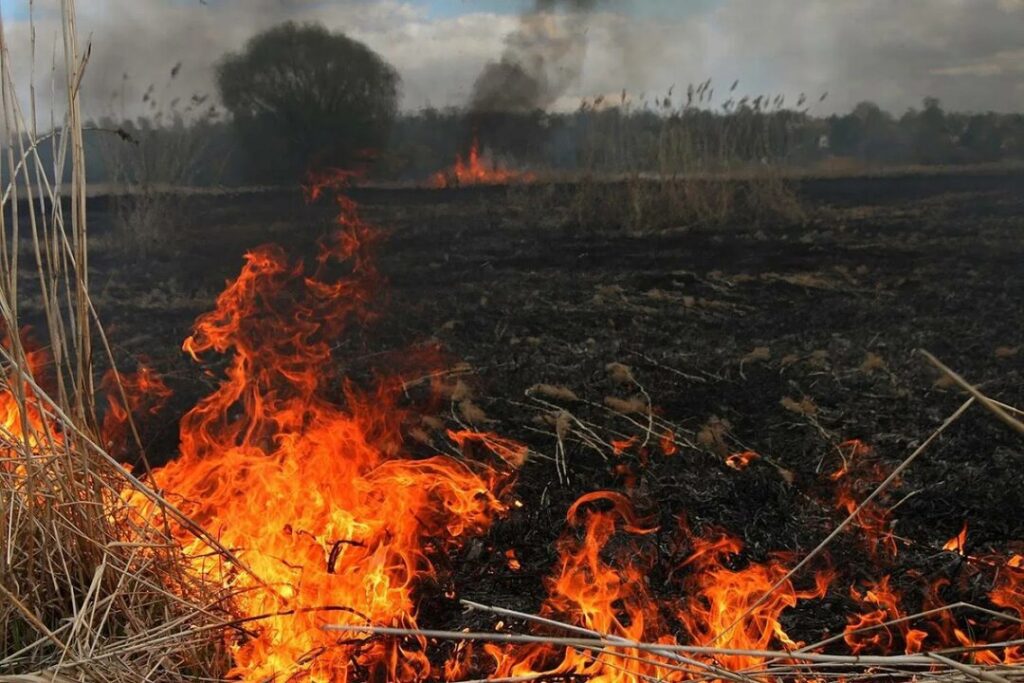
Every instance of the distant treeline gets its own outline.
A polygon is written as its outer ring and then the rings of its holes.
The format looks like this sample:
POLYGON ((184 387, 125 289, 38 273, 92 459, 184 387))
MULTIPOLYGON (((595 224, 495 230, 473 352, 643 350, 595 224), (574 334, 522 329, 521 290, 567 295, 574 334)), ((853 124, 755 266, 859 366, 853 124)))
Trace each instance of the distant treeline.
POLYGON ((540 168, 613 172, 693 172, 721 170, 752 164, 804 167, 839 158, 867 166, 972 164, 1024 159, 1024 114, 946 112, 935 98, 926 99, 921 108, 911 108, 898 118, 869 102, 860 103, 849 114, 820 117, 775 105, 771 101, 760 98, 715 110, 693 107, 672 110, 670 105, 635 109, 627 105, 607 107, 585 106, 569 114, 491 115, 468 116, 460 111, 424 111, 401 118, 395 127, 390 152, 399 169, 415 169, 413 176, 450 161, 453 149, 464 149, 470 136, 478 136, 482 147, 508 163, 540 168))
MULTIPOLYGON (((693 106, 673 109, 667 100, 655 106, 634 107, 624 100, 620 104, 588 103, 571 113, 471 114, 459 109, 429 109, 397 116, 385 147, 370 152, 370 176, 380 179, 417 180, 451 164, 476 139, 487 158, 514 167, 559 171, 682 173, 725 171, 746 166, 813 167, 837 160, 868 166, 971 164, 1024 159, 1024 114, 945 112, 939 101, 932 98, 896 117, 870 102, 859 103, 849 114, 823 117, 781 106, 777 99, 740 100, 715 110, 693 106)), ((229 119, 212 114, 199 120, 142 118, 128 121, 106 119, 94 122, 86 132, 90 182, 150 185, 235 185, 280 182, 273 174, 250 165, 229 119)), ((44 144, 40 151, 46 157, 49 147, 44 144)))

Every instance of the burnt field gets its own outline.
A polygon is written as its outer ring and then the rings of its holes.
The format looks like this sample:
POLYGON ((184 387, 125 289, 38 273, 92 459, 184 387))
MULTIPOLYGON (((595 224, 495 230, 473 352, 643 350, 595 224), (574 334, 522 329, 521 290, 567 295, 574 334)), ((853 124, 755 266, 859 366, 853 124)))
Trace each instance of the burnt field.
MULTIPOLYGON (((535 452, 516 478, 513 509, 483 537, 449 556, 438 581, 460 597, 536 613, 556 561, 567 508, 583 494, 599 489, 621 492, 660 529, 640 539, 640 554, 657 554, 647 578, 656 595, 676 590, 671 565, 687 555, 674 541, 681 517, 700 536, 721 527, 745 546, 728 561, 738 568, 788 551, 791 564, 822 540, 868 494, 966 399, 916 351, 926 348, 990 396, 1011 405, 1024 405, 1024 174, 989 174, 805 180, 799 190, 805 221, 684 227, 639 235, 565 224, 558 208, 571 200, 573 187, 473 188, 458 190, 352 190, 366 219, 385 230, 375 258, 385 281, 373 321, 335 342, 334 355, 348 376, 365 379, 409 350, 440 346, 439 394, 427 408, 412 387, 409 401, 432 418, 408 424, 408 441, 417 453, 454 448, 439 425, 463 425, 518 440, 535 452)), ((940 591, 942 599, 987 605, 993 578, 984 557, 1024 552, 1024 454, 1020 437, 976 405, 923 453, 812 566, 832 566, 839 576, 827 593, 782 615, 790 636, 811 642, 841 632, 849 616, 866 610, 851 592, 888 576, 906 614, 928 606, 928 591, 940 591), (961 548, 942 549, 967 526, 961 548)), ((167 408, 141 425, 149 456, 158 463, 174 458, 179 417, 212 387, 220 370, 205 376, 179 348, 194 322, 239 268, 244 250, 269 241, 308 259, 316 238, 330 230, 332 201, 309 206, 296 192, 190 198, 186 224, 127 266, 109 230, 110 201, 99 197, 91 204, 93 294, 119 358, 146 358, 176 392, 167 408)), ((490 626, 491 617, 463 615, 439 588, 425 588, 421 627, 490 626)), ((886 651, 904 650, 896 631, 886 651)))

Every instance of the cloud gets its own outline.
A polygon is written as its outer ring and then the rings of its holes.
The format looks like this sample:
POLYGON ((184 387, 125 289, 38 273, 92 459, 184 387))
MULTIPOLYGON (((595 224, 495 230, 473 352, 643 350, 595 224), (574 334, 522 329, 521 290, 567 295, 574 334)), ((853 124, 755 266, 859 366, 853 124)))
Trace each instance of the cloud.
MULTIPOLYGON (((870 99, 897 113, 929 96, 939 96, 950 109, 1024 110, 1024 72, 1021 68, 1020 36, 1024 35, 1024 0, 720 0, 700 3, 698 10, 682 12, 646 11, 638 11, 638 2, 599 4, 589 17, 582 68, 555 105, 570 108, 582 97, 622 91, 662 95, 673 84, 680 93, 688 83, 714 78, 721 100, 729 83, 739 77, 741 92, 815 96, 826 89, 832 94, 817 111, 849 110, 859 100, 870 99)), ((87 114, 94 117, 124 109, 131 115, 146 111, 141 97, 151 83, 160 102, 214 91, 213 65, 224 52, 239 49, 252 34, 284 20, 319 21, 368 44, 396 66, 403 78, 403 107, 464 105, 471 96, 473 82, 485 64, 501 57, 506 37, 520 25, 515 14, 485 11, 468 2, 462 14, 433 15, 426 4, 409 0, 210 0, 207 6, 196 0, 92 0, 79 4, 81 40, 91 39, 92 54, 84 87, 87 114), (182 61, 179 77, 169 80, 171 68, 182 61)), ((37 23, 36 72, 37 92, 49 93, 51 49, 61 37, 55 15, 59 0, 36 0, 37 23)), ((27 75, 30 44, 27 23, 16 17, 5 26, 15 67, 27 75)))
MULTIPOLYGON (((79 40, 91 42, 92 50, 83 89, 87 116, 147 113, 150 103, 142 103, 143 94, 153 86, 153 101, 165 105, 173 99, 215 93, 214 65, 225 52, 240 50, 251 35, 283 21, 317 21, 367 44, 395 65, 403 78, 403 106, 413 108, 429 103, 441 105, 464 102, 478 69, 495 54, 504 35, 515 25, 516 17, 477 13, 437 20, 430 19, 424 9, 408 2, 351 0, 327 3, 304 0, 227 0, 207 5, 181 0, 95 0, 79 4, 79 40), (177 77, 171 81, 170 72, 179 61, 182 65, 177 77)), ((56 0, 37 0, 35 79, 38 93, 50 92, 49 59, 55 45, 60 46, 60 29, 56 14, 56 0)), ((30 61, 30 33, 27 21, 14 21, 5 26, 17 71, 27 77, 30 61)))
POLYGON ((1020 88, 1022 72, 1011 69, 988 69, 980 81, 977 69, 963 69, 964 65, 1003 64, 999 55, 1018 49, 1024 30, 1024 3, 1017 0, 806 0, 797 4, 784 0, 761 0, 755 3, 731 0, 716 12, 715 27, 720 39, 727 43, 738 66, 753 65, 766 89, 829 91, 832 108, 847 109, 859 100, 869 99, 898 112, 921 101, 924 96, 938 96, 952 109, 1024 110, 1020 88))
POLYGON ((1011 78, 1024 74, 1024 49, 1018 50, 1008 50, 997 52, 980 61, 975 61, 946 67, 936 68, 931 71, 932 75, 956 77, 962 76, 1001 77, 1006 76, 1011 78))

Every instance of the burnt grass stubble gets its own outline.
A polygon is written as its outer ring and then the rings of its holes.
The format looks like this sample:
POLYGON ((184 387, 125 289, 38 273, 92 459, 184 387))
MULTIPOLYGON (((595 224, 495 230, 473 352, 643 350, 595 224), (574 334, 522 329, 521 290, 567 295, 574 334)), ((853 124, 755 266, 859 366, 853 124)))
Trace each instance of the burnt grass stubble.
MULTIPOLYGON (((771 551, 808 552, 842 519, 827 475, 840 467, 835 443, 858 438, 873 446, 873 458, 891 470, 964 400, 957 389, 936 384, 937 375, 914 350, 925 347, 998 400, 1024 405, 1024 173, 803 180, 799 194, 809 216, 799 224, 741 221, 722 227, 690 227, 637 236, 610 229, 565 228, 555 211, 523 211, 535 194, 554 207, 564 189, 353 190, 366 218, 388 230, 377 257, 388 284, 376 323, 339 343, 337 357, 349 374, 369 376, 369 367, 392 352, 433 340, 474 369, 475 401, 493 422, 481 426, 553 455, 556 440, 531 430, 542 407, 524 407, 526 389, 541 382, 565 386, 590 401, 636 393, 609 378, 608 362, 628 364, 661 414, 690 438, 713 417, 729 421, 726 450, 754 450, 766 457, 739 471, 728 468, 714 445, 664 458, 653 443, 646 458, 633 451, 607 462, 579 445, 568 444, 569 484, 559 484, 551 461, 534 459, 522 469, 514 492, 523 505, 455 557, 440 559, 441 584, 467 598, 535 613, 545 593, 542 582, 556 564, 555 540, 563 531, 566 508, 582 493, 602 488, 628 492, 639 510, 658 519, 662 531, 641 541, 645 552, 662 554, 648 578, 655 593, 679 592, 672 568, 686 550, 675 547, 676 517, 682 513, 697 532, 717 525, 742 538, 746 547, 736 566, 767 559, 771 551), (779 404, 782 398, 811 401, 818 412, 809 418, 779 404), (503 552, 514 547, 523 568, 509 572, 503 552), (757 347, 769 347, 768 359, 749 359, 757 347), (612 469, 628 463, 632 482, 612 469)), ((152 461, 166 460, 175 450, 177 420, 220 376, 215 359, 206 377, 179 350, 193 320, 237 272, 244 249, 266 242, 280 242, 292 255, 309 255, 315 238, 329 229, 333 203, 305 206, 297 193, 263 193, 189 199, 189 220, 140 263, 94 248, 93 281, 110 335, 123 357, 145 356, 176 390, 169 408, 142 427, 152 461)), ((910 611, 931 579, 971 574, 962 557, 938 549, 968 521, 968 554, 1018 548, 1024 540, 1024 450, 1018 437, 976 406, 916 462, 882 503, 892 505, 909 494, 892 515, 893 531, 903 539, 896 559, 871 559, 860 532, 845 533, 828 551, 841 575, 825 599, 803 603, 783 616, 792 636, 811 641, 842 631, 845 615, 858 612, 846 587, 890 572, 910 611)), ((425 626, 490 628, 492 616, 464 613, 438 586, 425 586, 421 620, 425 626)), ((623 432, 629 425, 596 408, 566 403, 573 414, 623 432)), ((109 201, 95 197, 90 206, 93 235, 110 229, 109 201)), ((985 576, 975 576, 951 597, 985 604, 985 576)))

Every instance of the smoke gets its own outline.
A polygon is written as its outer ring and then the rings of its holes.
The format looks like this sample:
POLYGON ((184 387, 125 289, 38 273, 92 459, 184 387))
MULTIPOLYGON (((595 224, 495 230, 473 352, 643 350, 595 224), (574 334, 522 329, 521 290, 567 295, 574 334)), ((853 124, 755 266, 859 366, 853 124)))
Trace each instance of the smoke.
POLYGON ((570 86, 579 81, 586 52, 588 27, 591 11, 599 0, 535 0, 533 10, 521 16, 516 30, 506 36, 504 52, 499 60, 487 63, 474 83, 469 108, 476 113, 522 113, 550 107, 570 86), (570 11, 561 15, 554 12, 563 6, 570 11))
MULTIPOLYGON (((929 95, 939 96, 947 109, 1018 111, 1024 109, 1024 0, 804 0, 794 12, 792 0, 575 0, 531 0, 522 16, 482 10, 483 3, 449 3, 465 7, 454 16, 432 16, 427 3, 410 0, 216 0, 91 0, 78 3, 81 39, 92 47, 82 90, 86 117, 153 115, 153 98, 161 107, 179 98, 184 108, 194 95, 215 95, 213 64, 226 52, 241 49, 250 36, 285 20, 321 22, 367 44, 396 66, 403 78, 403 110, 464 105, 482 112, 566 108, 570 94, 661 93, 712 77, 719 86, 739 78, 745 92, 832 93, 813 113, 848 112, 859 100, 868 99, 897 114, 929 95), (177 62, 184 62, 176 79, 168 76, 177 62), (149 101, 142 101, 151 83, 156 89, 149 101)), ((40 125, 49 125, 51 82, 56 82, 55 111, 62 110, 60 64, 52 74, 49 59, 60 43, 59 0, 34 0, 36 22, 34 70, 40 125)), ((4 6, 6 53, 20 77, 18 97, 27 104, 33 51, 27 18, 4 6)))

